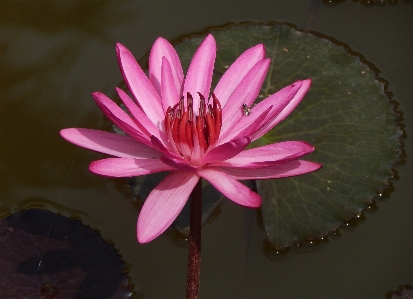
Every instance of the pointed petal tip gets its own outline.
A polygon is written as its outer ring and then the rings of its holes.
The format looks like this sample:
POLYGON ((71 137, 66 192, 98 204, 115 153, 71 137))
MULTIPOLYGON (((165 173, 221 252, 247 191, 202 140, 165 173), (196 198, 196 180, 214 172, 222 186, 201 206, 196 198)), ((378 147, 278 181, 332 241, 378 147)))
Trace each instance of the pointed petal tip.
POLYGON ((75 133, 76 134, 78 130, 78 128, 67 128, 60 130, 60 132, 59 133, 61 137, 70 142, 72 142, 70 137, 75 133))
POLYGON ((118 58, 119 58, 119 55, 121 54, 121 50, 122 52, 125 48, 127 51, 127 48, 123 45, 120 43, 116 43, 116 47, 115 47, 118 58))
POLYGON ((107 176, 103 174, 98 171, 100 162, 102 160, 95 160, 97 161, 93 161, 89 164, 88 168, 91 173, 96 174, 102 176, 107 176))
POLYGON ((140 244, 143 244, 148 243, 153 240, 158 236, 161 235, 152 235, 148 234, 148 232, 144 230, 143 231, 139 229, 139 223, 138 221, 137 230, 137 239, 140 244))
POLYGON ((157 37, 156 41, 155 39, 155 44, 157 42, 161 42, 166 41, 167 43, 167 40, 165 38, 161 37, 157 37))
POLYGON ((76 130, 77 132, 77 129, 75 128, 66 128, 61 130, 60 130, 59 134, 62 138, 71 143, 74 143, 71 140, 70 135, 71 137, 76 130))
POLYGON ((305 87, 307 89, 311 86, 312 82, 312 80, 313 79, 310 78, 302 80, 302 87, 305 87))
POLYGON ((92 96, 97 104, 98 104, 100 108, 101 106, 99 105, 104 104, 110 102, 114 102, 111 99, 104 94, 100 92, 92 92, 92 96))
POLYGON ((92 92, 92 96, 95 100, 96 101, 100 100, 101 98, 101 97, 105 96, 103 93, 99 92, 92 92))
POLYGON ((201 44, 202 45, 208 46, 209 48, 215 52, 216 50, 216 43, 215 39, 212 34, 208 34, 204 40, 201 44))
POLYGON ((303 150, 308 152, 309 153, 313 152, 315 149, 315 147, 311 144, 305 141, 297 141, 300 143, 304 146, 303 150))
POLYGON ((126 96, 126 97, 130 98, 129 95, 125 92, 126 91, 118 87, 115 87, 115 89, 119 97, 121 97, 122 100, 122 96, 126 96))
POLYGON ((259 208, 262 204, 262 200, 261 196, 256 193, 255 192, 251 191, 249 199, 243 202, 235 202, 238 204, 245 207, 250 208, 259 208))
POLYGON ((267 68, 267 71, 265 72, 268 72, 268 69, 271 63, 271 59, 269 58, 265 58, 263 59, 262 59, 264 67, 263 65, 263 67, 267 68))
POLYGON ((301 165, 299 173, 295 174, 294 176, 306 174, 320 170, 323 166, 323 164, 316 162, 304 160, 297 160, 301 165))
POLYGON ((62 129, 59 131, 60 137, 61 135, 64 139, 64 135, 67 134, 68 131, 72 129, 73 128, 64 128, 66 129, 62 129))
POLYGON ((252 47, 257 49, 257 51, 261 51, 262 52, 261 56, 262 54, 262 58, 265 58, 266 54, 266 49, 264 45, 262 44, 258 44, 254 47, 252 47))
POLYGON ((242 54, 238 57, 245 57, 246 60, 250 60, 258 62, 258 61, 266 58, 266 50, 264 45, 262 44, 258 44, 248 49, 242 54))
POLYGON ((323 166, 323 164, 315 162, 312 162, 314 167, 314 170, 312 171, 316 171, 322 168, 323 166))
POLYGON ((126 49, 127 51, 127 48, 122 44, 118 42, 117 44, 116 42, 116 48, 117 50, 121 50, 126 49))
POLYGON ((211 39, 215 41, 215 39, 213 35, 209 33, 206 37, 205 39, 211 40, 209 39, 211 39))
POLYGON ((165 46, 163 45, 169 46, 170 44, 168 40, 162 37, 157 37, 152 47, 152 49, 158 46, 165 46))

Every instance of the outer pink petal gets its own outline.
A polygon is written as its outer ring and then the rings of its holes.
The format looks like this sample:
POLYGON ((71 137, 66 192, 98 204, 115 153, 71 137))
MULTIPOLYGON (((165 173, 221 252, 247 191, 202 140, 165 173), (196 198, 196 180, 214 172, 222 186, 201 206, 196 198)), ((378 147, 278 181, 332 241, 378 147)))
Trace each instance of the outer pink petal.
POLYGON ((173 47, 165 38, 159 37, 155 42, 151 50, 149 61, 149 73, 150 81, 157 91, 159 95, 161 95, 162 85, 164 84, 162 75, 163 56, 168 61, 171 67, 171 72, 175 88, 179 93, 181 90, 184 76, 182 68, 179 57, 173 47))
POLYGON ((287 141, 268 145, 243 151, 232 158, 221 162, 212 163, 213 166, 245 167, 261 168, 265 166, 269 166, 275 163, 281 164, 297 159, 314 151, 314 147, 306 142, 298 141, 287 141))
POLYGON ((108 132, 96 130, 80 128, 68 128, 60 131, 61 136, 68 141, 79 146, 102 153, 119 157, 132 158, 160 158, 161 153, 154 149, 141 143, 130 137, 108 132))
POLYGON ((201 160, 202 165, 203 164, 226 160, 231 158, 238 154, 242 151, 248 146, 251 141, 250 137, 240 137, 212 149, 205 154, 201 160))
POLYGON ((317 163, 303 160, 296 160, 288 163, 272 166, 268 166, 260 168, 223 167, 222 166, 222 171, 226 173, 232 177, 237 180, 258 179, 262 179, 281 178, 295 176, 315 171, 321 168, 322 164, 317 163))
POLYGON ((201 44, 198 48, 192 60, 190 65, 186 76, 184 85, 183 94, 186 98, 187 92, 191 93, 194 99, 193 104, 193 110, 198 114, 199 106, 199 99, 198 92, 202 94, 206 98, 208 98, 210 90, 214 65, 216 54, 216 45, 215 40, 212 35, 209 34, 201 44))
POLYGON ((99 107, 106 116, 115 124, 121 129, 129 135, 139 141, 143 143, 148 145, 150 144, 149 139, 141 130, 130 117, 130 116, 105 95, 99 92, 95 92, 92 94, 95 100, 99 107))
POLYGON ((199 177, 195 172, 175 171, 170 174, 158 184, 148 197, 145 202, 140 213, 137 224, 137 238, 140 243, 146 243, 152 240, 164 232, 172 223, 181 211, 189 196, 199 179, 199 177))
POLYGON ((275 110, 280 109, 280 113, 272 119, 264 126, 253 135, 252 138, 254 140, 258 139, 270 130, 276 125, 290 114, 300 102, 303 98, 307 92, 310 87, 311 83, 311 79, 306 79, 308 80, 298 81, 291 85, 301 84, 295 95, 291 98, 290 100, 288 94, 283 101, 278 102, 282 105, 275 105, 274 102, 277 102, 278 98, 277 93, 269 97, 265 101, 269 103, 273 103, 274 107, 275 110))
POLYGON ((230 130, 244 115, 242 105, 245 104, 250 106, 257 97, 259 93, 269 67, 270 63, 270 59, 264 59, 255 64, 255 65, 242 80, 231 95, 222 113, 222 126, 221 133, 224 137, 229 129, 230 130))
POLYGON ((106 159, 98 160, 92 162, 89 167, 90 171, 97 174, 106 176, 111 177, 128 177, 144 175, 165 171, 175 170, 169 166, 168 166, 163 163, 158 159, 144 159, 122 158, 110 158, 106 159))
POLYGON ((216 87, 214 91, 215 94, 219 100, 222 107, 224 107, 232 93, 244 77, 255 64, 259 61, 265 58, 265 48, 261 43, 247 50, 237 58, 235 62, 231 65, 221 78, 216 87))
POLYGON ((173 107, 177 103, 179 102, 180 96, 181 87, 177 88, 176 83, 174 81, 173 72, 170 65, 169 61, 164 57, 162 59, 162 68, 161 75, 162 79, 161 92, 163 111, 164 109, 165 113, 169 106, 173 107))
POLYGON ((259 207, 262 201, 260 196, 244 185, 231 177, 217 168, 205 168, 197 172, 200 176, 207 180, 218 190, 224 195, 231 200, 238 204, 249 207, 259 207))
POLYGON ((164 115, 161 103, 161 100, 157 92, 131 53, 126 47, 118 43, 117 46, 117 51, 118 59, 122 74, 124 79, 135 98, 146 115, 151 119, 153 123, 158 124, 164 119, 164 115))

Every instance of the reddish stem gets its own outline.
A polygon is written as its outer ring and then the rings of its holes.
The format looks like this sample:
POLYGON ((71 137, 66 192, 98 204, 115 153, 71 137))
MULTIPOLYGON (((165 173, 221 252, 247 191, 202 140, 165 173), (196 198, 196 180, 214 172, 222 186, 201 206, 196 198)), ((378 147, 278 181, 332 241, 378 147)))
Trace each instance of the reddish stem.
POLYGON ((200 179, 191 194, 190 199, 190 233, 187 276, 187 282, 186 299, 199 299, 200 275, 201 253, 201 238, 202 216, 202 179, 200 179))

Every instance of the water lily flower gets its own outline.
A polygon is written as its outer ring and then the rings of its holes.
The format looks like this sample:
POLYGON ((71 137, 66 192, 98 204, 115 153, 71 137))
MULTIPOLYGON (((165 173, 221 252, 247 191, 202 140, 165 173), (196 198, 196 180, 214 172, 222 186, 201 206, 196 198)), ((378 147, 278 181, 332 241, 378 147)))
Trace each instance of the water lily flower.
POLYGON ((118 60, 123 77, 134 99, 117 87, 117 93, 127 109, 127 113, 105 95, 99 92, 93 93, 93 97, 105 115, 129 136, 125 136, 114 133, 82 128, 69 128, 61 131, 61 137, 79 146, 116 157, 95 161, 90 164, 90 171, 96 174, 113 177, 127 177, 145 175, 165 171, 170 172, 152 191, 144 203, 137 222, 137 238, 140 243, 149 242, 165 231, 180 213, 197 182, 202 178, 208 181, 226 197, 238 204, 249 207, 260 207, 262 198, 237 180, 281 178, 299 175, 320 169, 321 164, 297 159, 315 150, 309 143, 298 141, 287 141, 245 150, 251 142, 261 137, 287 116, 300 102, 311 85, 310 79, 295 82, 251 107, 258 95, 270 64, 270 59, 265 57, 265 48, 261 43, 245 51, 227 70, 211 94, 210 90, 216 53, 216 44, 212 35, 208 35, 196 51, 185 78, 178 55, 170 43, 162 38, 158 38, 152 48, 149 60, 149 79, 129 50, 119 43, 116 48, 118 60))

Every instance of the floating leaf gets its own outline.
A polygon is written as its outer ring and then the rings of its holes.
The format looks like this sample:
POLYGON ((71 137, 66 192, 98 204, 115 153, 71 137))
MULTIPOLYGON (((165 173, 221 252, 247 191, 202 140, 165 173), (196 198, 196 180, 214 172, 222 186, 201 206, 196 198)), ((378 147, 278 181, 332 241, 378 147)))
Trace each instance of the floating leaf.
POLYGON ((119 299, 130 298, 131 292, 127 278, 123 270, 123 264, 119 256, 113 247, 103 241, 97 233, 84 226, 78 221, 74 220, 39 209, 30 209, 10 216, 0 222, 0 298, 7 299, 25 298, 30 299, 55 299, 59 298, 76 299, 98 298, 103 299, 119 299))
MULTIPOLYGON (((319 238, 337 229, 340 225, 358 215, 378 195, 383 191, 393 173, 391 168, 400 155, 400 144, 399 139, 401 132, 397 124, 393 107, 384 91, 384 84, 376 79, 376 74, 360 58, 347 47, 317 34, 301 32, 288 25, 274 24, 270 25, 254 25, 234 26, 221 30, 211 31, 217 42, 218 50, 214 73, 215 84, 232 62, 246 49, 259 43, 264 44, 272 63, 258 101, 299 79, 311 78, 313 82, 311 89, 301 103, 290 116, 262 138, 253 143, 253 147, 288 140, 302 140, 311 143, 317 149, 305 159, 322 163, 324 167, 317 172, 293 178, 257 181, 258 189, 263 198, 262 213, 264 224, 270 244, 276 249, 319 238)), ((205 36, 188 39, 175 47, 184 66, 188 66, 194 52, 205 36)))
POLYGON ((392 299, 413 299, 413 286, 408 284, 399 286, 396 291, 391 291, 387 294, 387 298, 392 299))

